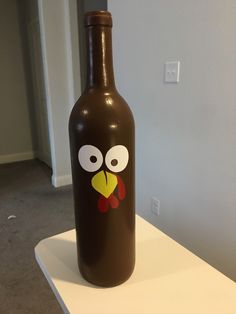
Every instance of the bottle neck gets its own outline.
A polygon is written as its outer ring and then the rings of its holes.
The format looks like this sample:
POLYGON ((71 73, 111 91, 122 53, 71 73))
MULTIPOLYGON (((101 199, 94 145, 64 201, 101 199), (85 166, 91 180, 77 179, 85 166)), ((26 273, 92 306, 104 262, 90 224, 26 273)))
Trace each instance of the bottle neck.
POLYGON ((111 27, 107 26, 99 25, 94 26, 86 27, 87 47, 87 88, 92 89, 99 87, 100 88, 115 88, 114 75, 113 71, 112 48, 111 27))

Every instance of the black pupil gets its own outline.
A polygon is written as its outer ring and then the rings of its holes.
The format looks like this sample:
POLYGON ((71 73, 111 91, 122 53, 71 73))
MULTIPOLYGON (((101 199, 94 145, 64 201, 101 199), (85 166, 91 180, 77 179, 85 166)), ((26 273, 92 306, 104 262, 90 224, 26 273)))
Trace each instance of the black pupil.
POLYGON ((111 159, 111 164, 112 166, 116 166, 118 164, 118 160, 117 159, 113 159, 112 161, 111 159))
POLYGON ((97 161, 97 157, 93 155, 93 156, 90 157, 90 161, 93 163, 95 163, 97 161))

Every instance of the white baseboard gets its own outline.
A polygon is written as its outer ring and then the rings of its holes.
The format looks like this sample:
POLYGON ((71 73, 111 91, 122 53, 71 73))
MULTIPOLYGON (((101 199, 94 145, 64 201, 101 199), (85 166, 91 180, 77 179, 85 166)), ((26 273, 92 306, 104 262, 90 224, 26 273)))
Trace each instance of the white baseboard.
POLYGON ((71 175, 59 176, 52 175, 52 185, 55 187, 59 187, 72 184, 72 177, 71 175))
POLYGON ((31 151, 32 152, 26 152, 13 154, 5 155, 0 155, 0 164, 10 163, 15 162, 21 161, 34 159, 35 157, 35 153, 31 151))

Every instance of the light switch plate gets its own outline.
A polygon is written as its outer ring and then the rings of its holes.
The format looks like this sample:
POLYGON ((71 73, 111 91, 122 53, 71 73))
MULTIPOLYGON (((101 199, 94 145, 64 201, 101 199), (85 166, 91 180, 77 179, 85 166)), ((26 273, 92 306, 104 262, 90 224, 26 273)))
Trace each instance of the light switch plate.
POLYGON ((180 68, 180 62, 178 61, 174 61, 170 62, 166 62, 165 65, 165 82, 168 83, 177 83, 179 82, 180 68))

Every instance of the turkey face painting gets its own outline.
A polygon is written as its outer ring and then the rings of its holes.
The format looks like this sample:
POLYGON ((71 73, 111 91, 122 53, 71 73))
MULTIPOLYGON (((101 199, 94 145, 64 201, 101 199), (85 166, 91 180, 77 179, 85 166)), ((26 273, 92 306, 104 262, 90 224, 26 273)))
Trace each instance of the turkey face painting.
POLYGON ((107 152, 104 159, 103 153, 95 146, 91 145, 83 145, 79 150, 78 155, 78 159, 81 167, 87 172, 93 173, 96 172, 91 179, 91 185, 94 190, 99 193, 99 195, 97 203, 97 207, 100 212, 103 213, 107 212, 110 208, 114 209, 119 207, 120 202, 125 198, 126 194, 126 188, 121 176, 117 174, 121 172, 126 168, 129 160, 129 153, 126 147, 122 145, 116 145, 110 148, 107 152))

